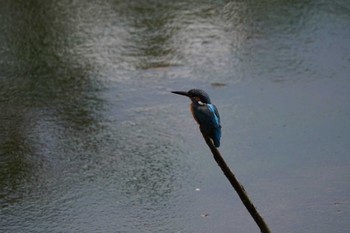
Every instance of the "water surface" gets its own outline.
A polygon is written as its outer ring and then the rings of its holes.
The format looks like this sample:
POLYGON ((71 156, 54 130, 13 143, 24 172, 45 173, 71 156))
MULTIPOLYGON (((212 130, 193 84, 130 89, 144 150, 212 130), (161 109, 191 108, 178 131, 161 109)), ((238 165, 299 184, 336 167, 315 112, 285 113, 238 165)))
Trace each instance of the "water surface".
POLYGON ((0 2, 0 232, 258 232, 259 230, 215 163, 188 110, 189 100, 169 93, 173 90, 187 90, 194 87, 205 89, 220 110, 223 128, 221 152, 234 172, 269 225, 273 232, 325 232, 344 233, 349 229, 350 127, 350 85, 349 81, 350 65, 350 5, 347 0, 330 1, 122 1, 58 1, 52 2, 11 0, 0 2))

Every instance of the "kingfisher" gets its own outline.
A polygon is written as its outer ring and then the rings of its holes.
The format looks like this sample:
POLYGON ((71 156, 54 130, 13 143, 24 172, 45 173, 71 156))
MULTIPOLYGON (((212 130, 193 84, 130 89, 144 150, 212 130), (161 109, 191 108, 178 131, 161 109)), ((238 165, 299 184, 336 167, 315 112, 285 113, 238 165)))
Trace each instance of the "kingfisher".
POLYGON ((190 109, 195 120, 198 124, 201 131, 204 136, 208 136, 213 142, 216 148, 220 146, 221 130, 220 117, 219 113, 215 105, 211 103, 209 96, 206 92, 200 89, 192 89, 187 92, 185 91, 172 91, 172 93, 189 97, 192 102, 190 105, 190 109))

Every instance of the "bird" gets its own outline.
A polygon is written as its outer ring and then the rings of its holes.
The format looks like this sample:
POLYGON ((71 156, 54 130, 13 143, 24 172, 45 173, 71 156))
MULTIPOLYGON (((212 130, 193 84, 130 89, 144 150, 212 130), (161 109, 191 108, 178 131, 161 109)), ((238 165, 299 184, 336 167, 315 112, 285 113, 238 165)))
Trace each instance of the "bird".
POLYGON ((195 120, 198 124, 201 132, 205 136, 209 137, 213 142, 216 148, 220 146, 221 130, 220 116, 218 111, 215 105, 211 103, 209 96, 206 92, 200 89, 192 89, 188 91, 172 91, 172 93, 189 97, 192 102, 190 105, 190 109, 195 120))

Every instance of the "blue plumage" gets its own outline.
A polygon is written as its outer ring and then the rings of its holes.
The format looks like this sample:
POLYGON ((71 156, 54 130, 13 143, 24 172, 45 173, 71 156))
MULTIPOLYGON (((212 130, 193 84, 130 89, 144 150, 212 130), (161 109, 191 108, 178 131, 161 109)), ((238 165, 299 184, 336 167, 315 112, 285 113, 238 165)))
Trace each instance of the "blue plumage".
POLYGON ((216 108, 213 104, 207 104, 207 105, 209 108, 214 117, 214 128, 212 138, 216 147, 219 147, 220 145, 221 132, 220 117, 216 108))
POLYGON ((198 89, 192 89, 187 92, 179 92, 177 91, 172 93, 188 96, 192 101, 190 108, 193 116, 196 121, 199 125, 201 131, 203 135, 207 136, 213 140, 215 146, 218 147, 220 146, 221 130, 220 120, 220 116, 217 109, 215 105, 211 104, 210 98, 207 93, 202 90, 198 89))

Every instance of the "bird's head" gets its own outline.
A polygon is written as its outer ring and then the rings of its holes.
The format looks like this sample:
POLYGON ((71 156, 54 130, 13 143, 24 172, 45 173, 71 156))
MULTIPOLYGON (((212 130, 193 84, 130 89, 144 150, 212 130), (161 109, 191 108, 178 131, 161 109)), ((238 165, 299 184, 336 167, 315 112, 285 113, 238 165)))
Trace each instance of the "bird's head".
POLYGON ((211 102, 208 94, 204 91, 200 89, 192 89, 187 92, 181 91, 172 91, 172 93, 186 96, 190 98, 193 102, 201 104, 201 103, 206 104, 210 104, 211 102))

